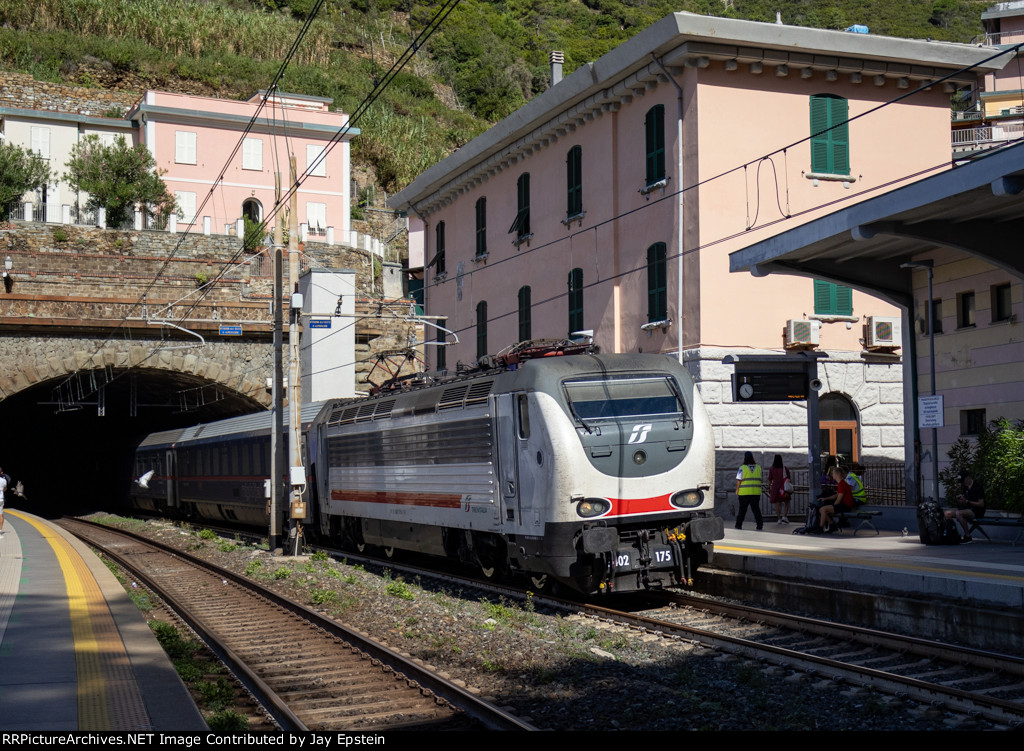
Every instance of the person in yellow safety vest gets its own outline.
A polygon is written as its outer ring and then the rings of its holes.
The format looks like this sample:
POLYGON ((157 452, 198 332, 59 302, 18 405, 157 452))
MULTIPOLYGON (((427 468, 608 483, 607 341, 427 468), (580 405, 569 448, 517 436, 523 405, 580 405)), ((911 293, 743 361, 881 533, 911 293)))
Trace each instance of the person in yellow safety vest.
POLYGON ((850 487, 852 492, 853 499, 855 506, 866 504, 866 489, 860 477, 854 473, 851 469, 846 476, 845 480, 850 487))
POLYGON ((763 529, 763 521, 759 505, 762 489, 762 468, 755 463, 752 453, 748 450, 744 456, 743 463, 738 470, 736 480, 736 491, 739 503, 739 507, 735 524, 736 529, 741 529, 748 507, 753 511, 757 531, 763 529))

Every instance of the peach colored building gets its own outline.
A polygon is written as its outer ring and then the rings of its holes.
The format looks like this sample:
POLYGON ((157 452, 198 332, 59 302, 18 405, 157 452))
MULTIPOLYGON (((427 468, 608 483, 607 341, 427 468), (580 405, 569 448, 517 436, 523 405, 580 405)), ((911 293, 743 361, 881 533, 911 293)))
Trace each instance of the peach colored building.
POLYGON ((354 129, 340 135, 348 120, 346 113, 329 111, 330 99, 295 94, 258 92, 247 102, 151 91, 127 115, 127 119, 138 125, 138 141, 148 147, 179 207, 178 223, 202 232, 205 219, 215 233, 233 229, 241 216, 260 222, 272 213, 275 203, 275 174, 280 171, 285 191, 289 183, 289 154, 294 154, 301 184, 298 190, 298 223, 312 236, 326 237, 329 229, 341 239, 350 237, 350 172, 349 141, 359 131, 354 129), (253 128, 243 137, 243 133, 252 120, 253 128))
POLYGON ((981 16, 986 30, 985 43, 1007 52, 999 60, 1001 68, 985 71, 971 97, 953 115, 952 141, 955 159, 965 159, 981 151, 1005 146, 1024 137, 1024 55, 1017 46, 1024 42, 1024 0, 996 4, 986 9, 981 16))
POLYGON ((590 330, 603 351, 666 353, 688 364, 712 416, 719 450, 719 487, 726 487, 746 448, 768 461, 778 451, 794 466, 807 466, 806 404, 741 402, 734 397, 726 355, 783 352, 788 348, 814 347, 828 356, 822 419, 834 424, 824 448, 860 460, 903 458, 903 401, 898 308, 831 280, 775 276, 763 280, 729 273, 729 252, 950 166, 949 103, 950 92, 977 82, 976 65, 993 51, 976 47, 792 27, 676 13, 569 76, 417 179, 390 202, 410 215, 410 267, 418 251, 425 269, 424 297, 428 315, 443 316, 459 342, 436 350, 434 365, 453 367, 527 338, 554 338, 590 330), (865 333, 867 322, 888 324, 889 342, 865 333))

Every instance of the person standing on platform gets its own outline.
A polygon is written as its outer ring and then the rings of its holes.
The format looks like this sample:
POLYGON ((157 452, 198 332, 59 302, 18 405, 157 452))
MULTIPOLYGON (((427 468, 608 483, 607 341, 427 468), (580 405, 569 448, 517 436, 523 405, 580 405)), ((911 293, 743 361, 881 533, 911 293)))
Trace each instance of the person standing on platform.
POLYGON ((784 465, 781 455, 775 454, 773 463, 768 472, 769 492, 768 496, 770 503, 777 506, 778 525, 789 524, 788 515, 789 502, 791 498, 791 478, 789 470, 784 465), (789 489, 785 488, 789 483, 789 489))
POLYGON ((736 529, 741 529, 748 506, 753 512, 757 530, 762 530, 763 524, 759 503, 762 492, 762 471, 760 466, 755 463, 752 452, 746 451, 744 457, 743 462, 738 471, 736 479, 736 492, 738 497, 739 507, 735 525, 736 529))
POLYGON ((3 472, 2 466, 0 468, 0 538, 4 535, 3 529, 4 521, 4 498, 7 486, 6 476, 3 472))

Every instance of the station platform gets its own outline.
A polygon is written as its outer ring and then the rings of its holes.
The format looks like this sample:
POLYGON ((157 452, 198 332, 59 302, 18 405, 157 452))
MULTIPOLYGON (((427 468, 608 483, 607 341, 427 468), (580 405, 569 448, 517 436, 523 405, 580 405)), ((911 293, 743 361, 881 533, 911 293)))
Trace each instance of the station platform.
POLYGON ((202 731, 208 728, 171 663, 141 615, 111 572, 87 547, 64 530, 35 515, 7 507, 4 513, 3 535, 0 539, 0 731, 202 731))
POLYGON ((1024 545, 979 540, 966 544, 943 546, 923 545, 916 531, 861 530, 854 536, 855 525, 839 533, 796 535, 791 532, 799 524, 777 525, 774 519, 766 519, 763 531, 756 531, 748 518, 745 530, 735 530, 727 520, 724 540, 716 541, 713 561, 701 587, 707 593, 798 610, 822 617, 875 628, 894 628, 922 636, 1024 654, 1024 545))

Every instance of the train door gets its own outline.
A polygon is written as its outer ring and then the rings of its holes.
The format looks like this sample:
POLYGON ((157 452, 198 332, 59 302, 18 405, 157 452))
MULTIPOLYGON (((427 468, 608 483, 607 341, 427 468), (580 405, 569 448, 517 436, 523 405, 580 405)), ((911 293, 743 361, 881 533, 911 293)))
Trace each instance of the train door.
POLYGON ((496 431, 495 439, 497 444, 498 476, 501 490, 500 495, 499 524, 508 521, 513 521, 512 516, 519 517, 519 482, 516 415, 515 410, 515 394, 500 394, 495 397, 496 431))
POLYGON ((178 505, 175 491, 176 485, 175 476, 174 453, 171 449, 165 452, 165 463, 164 467, 165 479, 166 503, 168 509, 178 508, 178 505))

